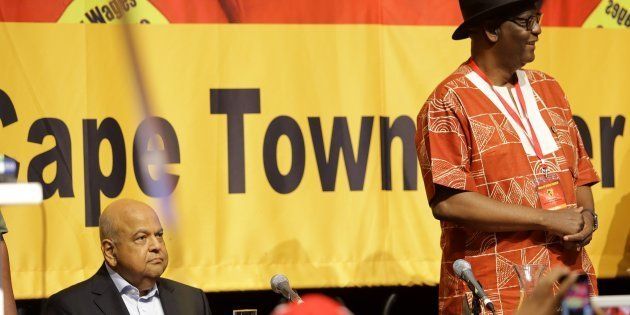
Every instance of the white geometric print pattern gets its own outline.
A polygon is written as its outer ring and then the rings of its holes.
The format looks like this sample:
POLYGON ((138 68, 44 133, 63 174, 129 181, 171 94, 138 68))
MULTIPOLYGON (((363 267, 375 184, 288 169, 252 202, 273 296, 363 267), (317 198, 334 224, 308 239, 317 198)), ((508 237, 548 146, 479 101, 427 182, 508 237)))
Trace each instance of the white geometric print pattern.
POLYGON ((475 139, 480 151, 483 152, 487 144, 491 137, 494 133, 495 128, 493 127, 471 119, 470 123, 475 139))

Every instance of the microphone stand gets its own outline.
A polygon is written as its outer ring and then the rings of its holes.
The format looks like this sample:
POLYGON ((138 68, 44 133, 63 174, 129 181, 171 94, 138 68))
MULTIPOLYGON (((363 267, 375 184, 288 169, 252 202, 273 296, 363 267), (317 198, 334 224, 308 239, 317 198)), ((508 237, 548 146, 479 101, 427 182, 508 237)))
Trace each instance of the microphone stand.
POLYGON ((472 314, 471 312, 471 308, 468 302, 466 295, 464 294, 462 297, 462 315, 468 315, 472 314))
MULTIPOLYGON (((475 314, 481 314, 481 311, 482 307, 483 301, 482 297, 478 295, 476 290, 472 290, 473 295, 472 308, 472 313, 475 314)), ((483 289, 483 287, 480 281, 478 281, 480 287, 483 289)), ((495 312, 491 310, 492 314, 495 314, 495 312)))
POLYGON ((479 315, 481 314, 482 306, 482 301, 481 297, 477 295, 475 290, 471 290, 472 295, 472 309, 471 306, 468 302, 468 300, 465 294, 462 298, 462 314, 467 315, 479 315))
POLYGON ((481 306, 479 301, 480 300, 475 298, 475 296, 473 296, 472 303, 472 308, 471 310, 471 306, 468 302, 466 295, 462 295, 462 314, 465 315, 469 315, 474 314, 472 315, 477 315, 481 314, 481 306))
POLYGON ((478 296, 473 292, 472 309, 472 314, 478 315, 481 314, 481 309, 480 300, 478 296))

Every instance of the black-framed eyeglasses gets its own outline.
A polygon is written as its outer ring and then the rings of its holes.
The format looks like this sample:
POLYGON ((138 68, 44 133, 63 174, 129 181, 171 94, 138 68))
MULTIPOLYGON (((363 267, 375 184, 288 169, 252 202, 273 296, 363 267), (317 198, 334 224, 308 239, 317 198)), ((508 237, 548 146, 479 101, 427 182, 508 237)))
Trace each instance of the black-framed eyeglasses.
POLYGON ((535 25, 541 25, 543 15, 542 13, 538 13, 536 14, 531 16, 527 18, 517 18, 519 17, 509 19, 506 21, 510 21, 524 28, 528 31, 532 31, 534 29, 535 25))

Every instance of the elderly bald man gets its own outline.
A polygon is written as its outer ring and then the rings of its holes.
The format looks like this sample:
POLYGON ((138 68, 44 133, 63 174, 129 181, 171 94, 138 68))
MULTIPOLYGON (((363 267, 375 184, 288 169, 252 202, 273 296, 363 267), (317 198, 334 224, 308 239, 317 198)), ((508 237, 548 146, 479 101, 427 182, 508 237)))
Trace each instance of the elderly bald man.
POLYGON ((99 220, 99 229, 104 263, 95 275, 85 281, 74 285, 51 296, 44 309, 44 314, 127 314, 131 315, 148 314, 164 314, 168 315, 185 314, 211 314, 204 292, 199 289, 160 277, 168 265, 168 255, 163 236, 163 230, 158 217, 153 209, 145 203, 133 200, 124 199, 113 202, 105 209, 99 220))

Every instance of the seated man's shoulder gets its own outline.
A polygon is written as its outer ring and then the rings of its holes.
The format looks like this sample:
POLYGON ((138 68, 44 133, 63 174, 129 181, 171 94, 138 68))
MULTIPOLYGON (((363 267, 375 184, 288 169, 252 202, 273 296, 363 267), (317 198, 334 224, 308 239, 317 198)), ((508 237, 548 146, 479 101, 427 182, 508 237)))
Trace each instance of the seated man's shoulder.
POLYGON ((76 284, 62 290, 54 294, 47 299, 45 305, 43 314, 64 314, 67 312, 71 312, 76 308, 80 301, 85 301, 91 290, 89 279, 76 284))
POLYGON ((181 293, 193 293, 198 294, 203 292, 201 289, 191 286, 185 284, 177 281, 165 278, 160 278, 158 281, 159 285, 169 290, 175 291, 175 290, 180 292, 181 293))
POLYGON ((85 296, 85 294, 90 292, 91 288, 90 279, 80 282, 62 290, 52 295, 48 300, 62 299, 66 299, 79 298, 85 296))
POLYGON ((177 301, 177 314, 198 314, 207 315, 211 314, 207 299, 204 292, 200 289, 172 280, 164 278, 160 278, 158 281, 159 294, 163 304, 163 306, 165 302, 168 307, 170 301, 177 301))

